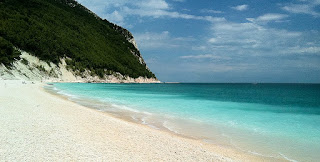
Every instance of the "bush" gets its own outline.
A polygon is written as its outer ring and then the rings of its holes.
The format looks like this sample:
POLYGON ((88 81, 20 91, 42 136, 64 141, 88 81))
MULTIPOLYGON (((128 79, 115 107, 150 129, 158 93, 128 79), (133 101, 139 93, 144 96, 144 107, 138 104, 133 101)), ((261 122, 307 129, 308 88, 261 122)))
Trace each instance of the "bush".
POLYGON ((21 53, 13 47, 13 46, 10 42, 6 40, 2 37, 0 37, 0 63, 4 64, 6 66, 11 66, 12 62, 17 59, 18 59, 21 53))
POLYGON ((30 64, 29 63, 28 60, 27 60, 24 58, 22 58, 21 62, 26 65, 30 64))
POLYGON ((46 72, 45 68, 43 67, 45 66, 39 65, 34 66, 41 72, 46 72))

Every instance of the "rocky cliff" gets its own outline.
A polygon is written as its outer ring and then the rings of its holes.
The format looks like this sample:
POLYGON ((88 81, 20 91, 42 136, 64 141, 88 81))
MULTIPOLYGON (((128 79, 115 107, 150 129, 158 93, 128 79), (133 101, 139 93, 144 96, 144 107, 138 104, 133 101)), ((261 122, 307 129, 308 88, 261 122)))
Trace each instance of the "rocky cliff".
POLYGON ((26 52, 20 50, 21 52, 20 59, 13 62, 12 66, 8 67, 4 66, 5 65, 0 65, 0 78, 7 80, 23 80, 45 82, 70 82, 93 83, 160 83, 160 81, 154 78, 150 78, 144 77, 133 78, 128 76, 123 76, 122 74, 115 72, 111 74, 106 74, 102 77, 96 75, 94 76, 89 70, 85 70, 85 71, 81 73, 73 71, 67 68, 66 59, 61 59, 60 64, 55 64, 51 62, 46 62, 38 59, 37 57, 33 56, 26 52))

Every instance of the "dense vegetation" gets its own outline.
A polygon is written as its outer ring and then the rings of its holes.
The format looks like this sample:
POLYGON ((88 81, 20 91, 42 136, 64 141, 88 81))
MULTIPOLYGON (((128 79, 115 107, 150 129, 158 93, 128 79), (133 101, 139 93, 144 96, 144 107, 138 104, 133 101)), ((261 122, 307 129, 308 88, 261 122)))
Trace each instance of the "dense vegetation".
MULTIPOLYGON (((0 0, 0 42, 5 44, 6 47, 12 44, 16 47, 31 53, 43 60, 58 63, 60 58, 67 57, 71 58, 71 61, 68 61, 68 66, 75 70, 83 71, 83 69, 89 69, 93 72, 101 76, 106 73, 106 69, 136 78, 140 76, 154 77, 154 74, 147 70, 145 64, 140 64, 137 56, 141 56, 139 52, 132 43, 128 42, 127 38, 132 38, 132 36, 127 30, 120 27, 100 18, 73 0, 0 0)), ((9 63, 17 56, 10 52, 3 55, 1 47, 0 63, 9 63)))
POLYGON ((0 38, 0 62, 4 64, 5 66, 9 66, 14 60, 19 58, 20 52, 18 50, 14 49, 13 45, 8 41, 1 37, 0 38))

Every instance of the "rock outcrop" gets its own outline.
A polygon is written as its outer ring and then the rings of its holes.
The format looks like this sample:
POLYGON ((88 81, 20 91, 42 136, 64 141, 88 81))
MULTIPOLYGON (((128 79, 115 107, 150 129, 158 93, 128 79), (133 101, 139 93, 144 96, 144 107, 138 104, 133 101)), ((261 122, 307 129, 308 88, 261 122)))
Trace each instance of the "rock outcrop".
POLYGON ((10 68, 3 66, 5 65, 0 65, 0 78, 5 79, 16 80, 14 79, 23 80, 35 81, 50 82, 67 82, 100 83, 160 83, 160 81, 154 78, 147 78, 143 77, 133 78, 128 76, 124 76, 121 74, 116 72, 112 72, 111 74, 101 77, 91 74, 90 70, 86 69, 82 72, 78 71, 73 71, 67 68, 67 65, 65 61, 68 58, 61 59, 59 64, 57 65, 51 62, 47 62, 40 60, 36 57, 31 55, 25 51, 21 51, 20 60, 16 60, 10 68))

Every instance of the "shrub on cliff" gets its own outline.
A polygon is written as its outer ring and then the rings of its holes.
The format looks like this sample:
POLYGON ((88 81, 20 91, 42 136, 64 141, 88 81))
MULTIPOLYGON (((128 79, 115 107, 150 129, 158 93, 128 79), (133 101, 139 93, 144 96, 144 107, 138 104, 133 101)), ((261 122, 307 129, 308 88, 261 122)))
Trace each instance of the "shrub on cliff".
POLYGON ((20 52, 15 49, 14 48, 12 44, 8 41, 1 37, 0 38, 0 63, 4 64, 6 66, 10 66, 11 64, 14 60, 19 58, 20 52))

